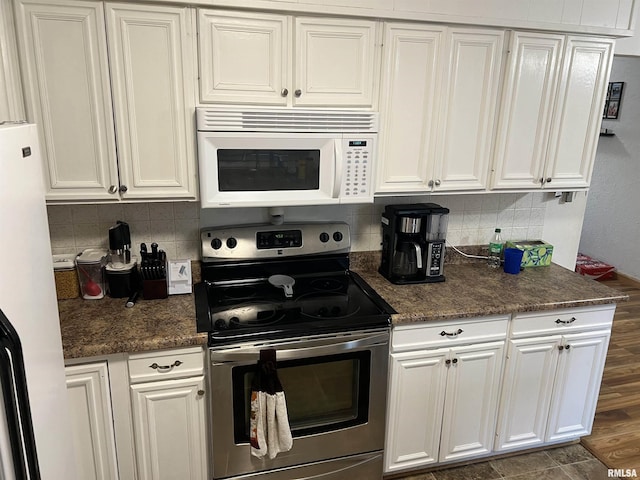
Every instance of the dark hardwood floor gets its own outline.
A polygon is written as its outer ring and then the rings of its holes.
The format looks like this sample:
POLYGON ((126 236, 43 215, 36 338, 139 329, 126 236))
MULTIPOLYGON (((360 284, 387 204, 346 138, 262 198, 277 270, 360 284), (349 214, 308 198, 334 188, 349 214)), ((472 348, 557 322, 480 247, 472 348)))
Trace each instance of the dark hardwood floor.
POLYGON ((640 471, 640 283, 619 274, 616 279, 603 281, 604 284, 630 295, 630 301, 617 304, 609 348, 591 436, 582 438, 581 444, 608 467, 616 469, 635 469, 640 471))

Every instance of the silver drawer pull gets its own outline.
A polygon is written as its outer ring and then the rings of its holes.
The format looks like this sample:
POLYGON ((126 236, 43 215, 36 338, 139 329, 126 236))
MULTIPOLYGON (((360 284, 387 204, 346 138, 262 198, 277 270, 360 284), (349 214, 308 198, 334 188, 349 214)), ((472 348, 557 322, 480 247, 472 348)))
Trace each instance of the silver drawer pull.
POLYGON ((564 320, 558 319, 554 322, 557 324, 570 324, 576 321, 576 319, 577 318, 573 317, 572 318, 568 320, 564 320))
POLYGON ((463 333, 463 331, 462 329, 458 329, 456 332, 450 333, 443 330, 440 334, 442 336, 450 336, 454 337, 462 333, 463 333))
POLYGON ((155 362, 149 366, 150 368, 159 370, 160 371, 167 371, 179 366, 183 363, 179 360, 176 360, 173 364, 169 365, 159 365, 155 362))

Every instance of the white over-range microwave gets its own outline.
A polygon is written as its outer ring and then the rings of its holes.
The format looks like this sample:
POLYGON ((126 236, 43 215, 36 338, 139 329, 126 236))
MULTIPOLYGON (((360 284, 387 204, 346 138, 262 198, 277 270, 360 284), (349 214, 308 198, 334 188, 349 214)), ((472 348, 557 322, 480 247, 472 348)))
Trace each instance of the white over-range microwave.
POLYGON ((206 208, 229 207, 267 207, 353 203, 369 203, 373 201, 373 181, 378 123, 377 112, 353 110, 222 108, 196 108, 201 207, 206 208))

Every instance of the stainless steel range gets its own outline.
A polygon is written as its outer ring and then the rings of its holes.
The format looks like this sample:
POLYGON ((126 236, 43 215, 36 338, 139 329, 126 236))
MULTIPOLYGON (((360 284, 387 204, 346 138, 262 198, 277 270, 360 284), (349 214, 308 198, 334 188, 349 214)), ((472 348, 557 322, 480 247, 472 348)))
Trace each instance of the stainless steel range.
POLYGON ((384 439, 390 315, 393 310, 356 274, 349 270, 350 233, 348 225, 343 223, 244 226, 202 230, 202 283, 195 286, 198 331, 208 332, 213 474, 214 478, 249 479, 259 475, 263 480, 282 480, 296 478, 368 480, 382 477, 382 454, 384 439), (278 454, 273 460, 251 456, 249 440, 251 386, 260 350, 275 349, 278 375, 285 391, 290 425, 294 440, 291 451, 278 454))

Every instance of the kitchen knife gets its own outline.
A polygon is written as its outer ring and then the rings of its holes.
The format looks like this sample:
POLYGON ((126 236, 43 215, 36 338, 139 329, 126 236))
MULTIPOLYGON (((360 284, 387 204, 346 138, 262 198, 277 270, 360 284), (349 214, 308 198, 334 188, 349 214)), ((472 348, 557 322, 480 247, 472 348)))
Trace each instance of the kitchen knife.
POLYGON ((155 261, 158 257, 158 244, 154 242, 151 245, 152 252, 151 256, 155 261))
POLYGON ((142 263, 146 263, 147 255, 147 248, 146 243, 141 243, 140 250, 141 257, 141 261, 142 263))

